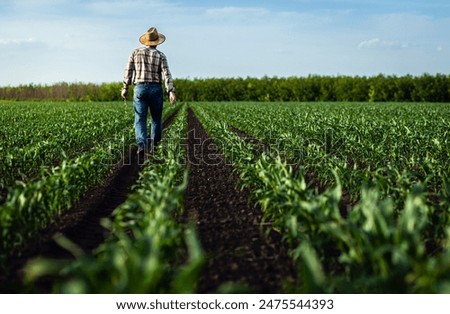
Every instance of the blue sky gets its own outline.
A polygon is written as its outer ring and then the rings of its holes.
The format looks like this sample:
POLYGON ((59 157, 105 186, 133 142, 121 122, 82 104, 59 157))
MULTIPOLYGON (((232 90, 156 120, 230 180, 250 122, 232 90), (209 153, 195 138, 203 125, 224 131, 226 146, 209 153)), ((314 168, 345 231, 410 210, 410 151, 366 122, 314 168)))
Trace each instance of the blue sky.
POLYGON ((222 1, 148 0, 0 0, 0 86, 26 84, 50 84, 62 81, 95 83, 121 81, 126 61, 133 50, 139 46, 138 38, 151 26, 156 26, 168 39, 159 48, 167 55, 172 73, 175 78, 290 76, 325 75, 414 75, 442 73, 450 75, 450 2, 446 0, 400 0, 396 1, 378 0, 259 0, 222 1))

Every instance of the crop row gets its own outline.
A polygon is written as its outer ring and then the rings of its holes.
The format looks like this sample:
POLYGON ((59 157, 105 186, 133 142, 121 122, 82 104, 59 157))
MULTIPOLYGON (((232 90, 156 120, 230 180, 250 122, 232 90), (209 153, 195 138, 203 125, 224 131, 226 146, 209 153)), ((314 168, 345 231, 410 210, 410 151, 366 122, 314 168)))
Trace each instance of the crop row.
MULTIPOLYGON (((218 118, 217 110, 210 110, 214 106, 195 105, 195 112, 210 134, 220 145, 224 153, 233 163, 240 177, 241 184, 252 192, 253 200, 263 207, 265 220, 271 223, 273 229, 280 232, 291 248, 291 255, 298 267, 300 283, 295 292, 351 292, 355 293, 366 292, 449 292, 450 282, 450 226, 448 217, 449 199, 448 190, 444 189, 439 210, 429 204, 423 183, 417 182, 403 193, 403 202, 395 201, 376 186, 370 187, 361 185, 356 205, 348 205, 345 216, 340 213, 343 199, 341 178, 333 163, 328 163, 325 170, 334 173, 334 181, 322 191, 308 185, 302 172, 295 173, 291 165, 286 164, 284 153, 274 148, 268 153, 255 153, 254 147, 232 131, 224 119, 218 118), (437 227, 443 233, 441 239, 434 239, 435 233, 429 231, 437 227), (430 244, 437 247, 431 255, 429 251, 430 244), (436 227, 436 213, 440 219, 436 227)), ((250 130, 265 124, 260 122, 238 126, 250 130)), ((334 159, 332 154, 323 157, 334 159)))
MULTIPOLYGON (((55 292, 74 293, 185 293, 194 291, 198 275, 203 262, 203 256, 193 228, 181 225, 177 221, 182 215, 182 200, 187 182, 187 172, 183 169, 185 152, 182 148, 180 134, 186 134, 186 106, 184 106, 176 119, 167 131, 159 149, 147 161, 132 194, 114 211, 112 219, 104 221, 104 225, 110 229, 110 238, 91 254, 82 252, 71 244, 65 245, 77 257, 74 262, 60 264, 55 270, 55 262, 47 260, 35 260, 27 266, 27 279, 31 281, 49 273, 58 275, 59 280, 54 286, 55 292)), ((63 238, 58 240, 64 245, 68 241, 63 238)))
MULTIPOLYGON (((3 267, 8 258, 22 247, 41 230, 56 221, 61 214, 73 206, 87 190, 102 183, 107 175, 113 170, 115 166, 128 152, 133 132, 132 124, 124 128, 125 122, 131 123, 123 112, 123 105, 115 104, 111 109, 103 111, 103 120, 98 120, 99 127, 94 129, 89 137, 85 137, 80 134, 89 132, 91 124, 99 117, 94 109, 85 107, 78 108, 70 107, 79 117, 77 121, 91 121, 89 125, 80 126, 72 120, 72 125, 68 124, 65 129, 54 131, 56 135, 47 141, 57 143, 61 137, 78 138, 65 147, 74 157, 70 158, 62 151, 55 164, 48 163, 46 156, 58 155, 60 146, 56 145, 49 145, 40 151, 42 155, 19 155, 28 149, 26 147, 21 151, 14 148, 10 149, 6 148, 7 156, 14 152, 19 154, 13 155, 10 160, 14 161, 13 165, 8 165, 1 169, 2 177, 10 175, 11 179, 22 172, 14 166, 18 163, 31 164, 29 169, 44 168, 37 175, 24 181, 17 181, 9 186, 7 195, 0 205, 0 266, 3 267), (106 127, 106 118, 112 111, 116 115, 111 118, 110 127, 106 127), (107 132, 102 137, 99 133, 103 126, 107 132), (83 152, 81 145, 87 149, 83 152), (117 124, 117 129, 111 126, 117 124), (121 122, 116 122, 119 117, 121 122)), ((19 133, 16 138, 28 139, 31 143, 35 143, 40 138, 47 137, 52 127, 45 115, 40 115, 53 107, 42 104, 36 104, 37 108, 33 109, 29 106, 30 115, 36 114, 35 134, 41 134, 36 137, 27 133, 32 133, 33 128, 27 129, 28 132, 19 133)), ((14 127, 18 129, 19 119, 16 123, 10 123, 2 126, 3 133, 13 132, 14 127)), ((132 116, 132 109, 127 106, 128 116, 132 116)), ((13 146, 3 141, 4 148, 13 146)), ((10 133, 11 138, 13 143, 15 137, 10 133)), ((28 104, 20 104, 26 107, 28 104)))
MULTIPOLYGON (((37 176, 42 172, 47 170, 53 166, 57 166, 62 160, 74 158, 99 147, 105 147, 106 143, 121 141, 129 144, 133 135, 130 131, 133 127, 133 108, 117 102, 113 103, 39 103, 21 102, 19 103, 1 103, 0 107, 3 112, 0 118, 0 149, 2 153, 0 159, 0 190, 8 188, 16 180, 27 181, 37 176)), ((175 107, 165 107, 164 115, 168 116, 175 107)))
MULTIPOLYGON (((448 133, 449 107, 424 104, 413 107, 398 105, 316 104, 228 104, 196 103, 191 106, 203 125, 239 175, 241 187, 250 189, 252 201, 261 205, 267 225, 280 234, 289 246, 291 256, 298 270, 299 283, 289 292, 324 293, 377 293, 381 292, 410 293, 450 292, 450 184, 447 152, 450 151, 448 133), (250 140, 237 135, 238 128, 265 145, 267 151, 258 151, 250 140)), ((185 105, 165 134, 161 147, 147 162, 131 195, 114 212, 112 219, 102 221, 112 235, 92 254, 83 251, 61 235, 55 239, 75 256, 75 262, 62 262, 38 259, 28 265, 26 273, 29 282, 46 275, 57 275, 54 292, 99 293, 141 293, 194 292, 203 261, 203 255, 193 227, 180 224, 187 174, 182 140, 186 133, 187 110, 185 105)), ((91 149, 77 158, 63 160, 60 167, 52 168, 39 179, 20 184, 11 190, 5 203, 0 208, 2 259, 6 258, 16 247, 30 238, 72 204, 83 192, 103 178, 108 169, 101 160, 117 160, 118 147, 125 144, 118 140, 91 149)))
POLYGON ((336 170, 341 178, 344 189, 348 192, 353 200, 357 200, 361 184, 377 188, 382 191, 383 195, 392 197, 400 202, 404 201, 405 195, 416 182, 426 183, 430 203, 443 197, 445 185, 450 168, 450 161, 448 153, 450 149, 450 106, 441 104, 375 104, 275 104, 269 105, 246 103, 218 106, 210 103, 203 105, 215 118, 223 120, 281 152, 282 157, 301 168, 302 172, 309 175, 321 186, 326 186, 334 181, 334 175, 330 169, 336 170))
POLYGON ((130 142, 130 131, 133 121, 130 108, 118 103, 91 104, 87 103, 70 104, 62 103, 5 103, 0 105, 2 109, 0 136, 0 149, 2 153, 0 160, 0 171, 2 175, 0 179, 0 189, 5 189, 14 184, 15 180, 27 181, 40 175, 40 173, 60 164, 62 160, 72 159, 99 147, 103 147, 109 142, 122 141, 126 143, 130 142))
MULTIPOLYGON (((240 104, 240 115, 231 115, 229 111, 236 105, 221 108, 209 105, 208 109, 219 119, 230 121, 235 127, 240 128, 278 150, 280 155, 308 178, 308 184, 312 187, 321 190, 334 184, 336 172, 339 176, 347 206, 355 203, 361 198, 361 187, 376 188, 383 198, 388 198, 394 202, 394 208, 401 208, 414 188, 419 186, 423 189, 426 202, 433 210, 433 225, 428 228, 429 243, 439 243, 445 236, 445 226, 450 222, 449 197, 449 184, 450 162, 448 152, 450 148, 450 106, 445 104, 346 104, 276 104, 272 106, 261 106, 257 104, 240 104)), ((429 244, 430 248, 437 244, 429 244)))

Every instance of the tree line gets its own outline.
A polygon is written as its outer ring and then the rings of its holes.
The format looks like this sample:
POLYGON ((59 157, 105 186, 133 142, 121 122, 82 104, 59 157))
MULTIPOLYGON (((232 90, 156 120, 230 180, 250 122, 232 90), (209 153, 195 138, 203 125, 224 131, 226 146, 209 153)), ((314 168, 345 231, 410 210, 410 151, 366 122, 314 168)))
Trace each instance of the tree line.
MULTIPOLYGON (((217 78, 175 79, 175 83, 178 99, 182 101, 357 101, 380 102, 388 101, 401 102, 450 102, 450 75, 438 74, 433 75, 425 74, 418 76, 407 75, 403 76, 389 76, 381 75, 375 76, 328 76, 310 75, 306 77, 217 78)), ((0 99, 15 100, 57 100, 80 101, 111 101, 120 100, 121 82, 97 84, 87 83, 62 83, 50 85, 38 85, 32 84, 13 87, 0 87, 0 99)))

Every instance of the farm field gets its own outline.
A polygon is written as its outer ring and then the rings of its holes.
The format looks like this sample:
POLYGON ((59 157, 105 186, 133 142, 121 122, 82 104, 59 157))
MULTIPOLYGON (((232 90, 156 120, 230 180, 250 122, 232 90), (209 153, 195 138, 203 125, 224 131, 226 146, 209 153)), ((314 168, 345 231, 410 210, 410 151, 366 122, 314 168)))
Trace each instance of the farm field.
POLYGON ((154 154, 139 157, 135 154, 132 105, 122 103, 0 102, 0 227, 0 290, 8 292, 107 293, 198 293, 221 292, 296 293, 450 293, 450 104, 422 103, 327 103, 195 102, 165 107, 164 139, 154 154))

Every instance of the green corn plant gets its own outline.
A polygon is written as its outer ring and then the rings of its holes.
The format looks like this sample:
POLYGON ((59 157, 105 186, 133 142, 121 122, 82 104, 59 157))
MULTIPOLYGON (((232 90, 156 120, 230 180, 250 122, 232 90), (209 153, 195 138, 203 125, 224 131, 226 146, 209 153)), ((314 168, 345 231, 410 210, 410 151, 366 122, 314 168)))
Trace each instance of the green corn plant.
MULTIPOLYGON (((102 151, 85 155, 71 161, 63 161, 61 166, 53 168, 48 174, 44 174, 40 179, 28 183, 18 182, 16 186, 10 190, 5 202, 0 207, 0 222, 1 228, 0 243, 1 249, 0 258, 2 267, 9 255, 22 246, 39 231, 55 221, 63 212, 69 208, 90 188, 101 182, 110 168, 107 164, 103 163, 106 152, 102 151)), ((117 142, 118 147, 123 146, 117 142)), ((111 158, 117 159, 119 155, 111 158)))
MULTIPOLYGON (((431 224, 430 218, 436 209, 429 204, 424 187, 444 191, 427 175, 424 180, 406 169, 403 154, 421 154, 413 149, 428 138, 417 132, 423 125, 429 127, 425 119, 417 123, 410 119, 412 114, 389 130, 389 109, 383 112, 375 108, 369 108, 369 112, 380 114, 380 119, 364 116, 359 121, 360 111, 350 119, 344 119, 345 126, 337 131, 345 131, 340 135, 351 140, 343 146, 343 151, 352 154, 359 162, 351 167, 345 165, 345 156, 321 155, 320 146, 308 144, 311 152, 304 155, 302 171, 310 171, 329 188, 323 191, 307 188, 302 175, 293 177, 291 169, 282 163, 283 155, 276 151, 269 155, 255 155, 250 147, 227 127, 228 122, 250 134, 270 143, 266 126, 270 125, 275 134, 293 134, 297 122, 288 120, 296 114, 269 113, 271 109, 282 112, 278 106, 268 109, 260 106, 239 104, 242 115, 233 115, 230 110, 239 110, 233 106, 228 107, 209 104, 194 107, 197 115, 213 137, 226 144, 224 152, 233 151, 233 160, 243 186, 252 189, 252 199, 262 205, 266 218, 291 246, 298 263, 315 266, 302 267, 302 276, 315 279, 302 287, 303 291, 309 287, 315 291, 342 292, 413 292, 418 276, 417 269, 431 269, 431 265, 440 265, 435 274, 446 271, 446 250, 431 259, 427 258, 425 245, 431 224), (342 217, 339 208, 342 196, 342 186, 358 201, 356 206, 347 207, 348 217, 342 217), (316 269, 327 272, 327 287, 320 287, 316 269), (396 145, 399 136, 406 141, 396 145), (374 169, 378 176, 373 178, 373 172, 366 169, 374 169), (315 153, 320 155, 319 162, 313 157, 315 153), (363 182, 372 188, 364 188, 363 182), (300 245, 307 243, 309 248, 300 245), (392 134, 386 135, 386 129, 392 134), (308 162, 314 163, 311 167, 308 162)), ((303 129, 295 129, 299 134, 308 129, 315 133, 321 127, 307 126, 301 123, 303 129)), ((426 288, 426 284, 421 284, 421 291, 435 291, 426 288)), ((447 281, 443 280, 440 286, 445 287, 447 281)), ((408 115, 414 111, 400 111, 408 115)), ((431 115, 441 114, 435 110, 431 115)), ((434 177, 440 173, 431 172, 434 177)))
MULTIPOLYGON (((41 229, 56 221, 57 217, 66 211, 89 189, 101 183, 112 168, 122 157, 123 148, 129 146, 133 138, 132 121, 132 111, 118 103, 105 103, 97 104, 77 103, 73 104, 61 103, 30 103, 24 102, 7 108, 2 118, 9 122, 0 126, 0 134, 4 134, 8 140, 0 143, 1 154, 0 161, 0 191, 7 191, 0 201, 0 268, 4 267, 7 260, 11 254, 20 254, 20 249, 41 229), (22 132, 16 132, 20 123, 22 132)), ((166 116, 176 109, 168 106, 163 115, 166 116)))
POLYGON ((30 283, 42 276, 49 273, 57 277, 53 288, 55 292, 75 293, 191 293, 195 291, 197 282, 203 263, 203 253, 199 245, 195 232, 192 227, 185 228, 176 221, 182 210, 182 201, 187 182, 187 172, 182 170, 183 164, 178 162, 179 144, 167 141, 180 130, 185 130, 187 113, 185 106, 181 113, 172 124, 155 155, 149 159, 132 194, 113 212, 113 220, 104 222, 111 232, 110 238, 92 254, 77 254, 77 260, 54 270, 39 265, 49 262, 40 260, 30 263, 27 269, 27 279, 30 283), (184 264, 179 261, 187 254, 188 258, 184 264), (39 269, 40 273, 33 272, 32 269, 39 269), (156 161, 165 160, 164 164, 156 161))

